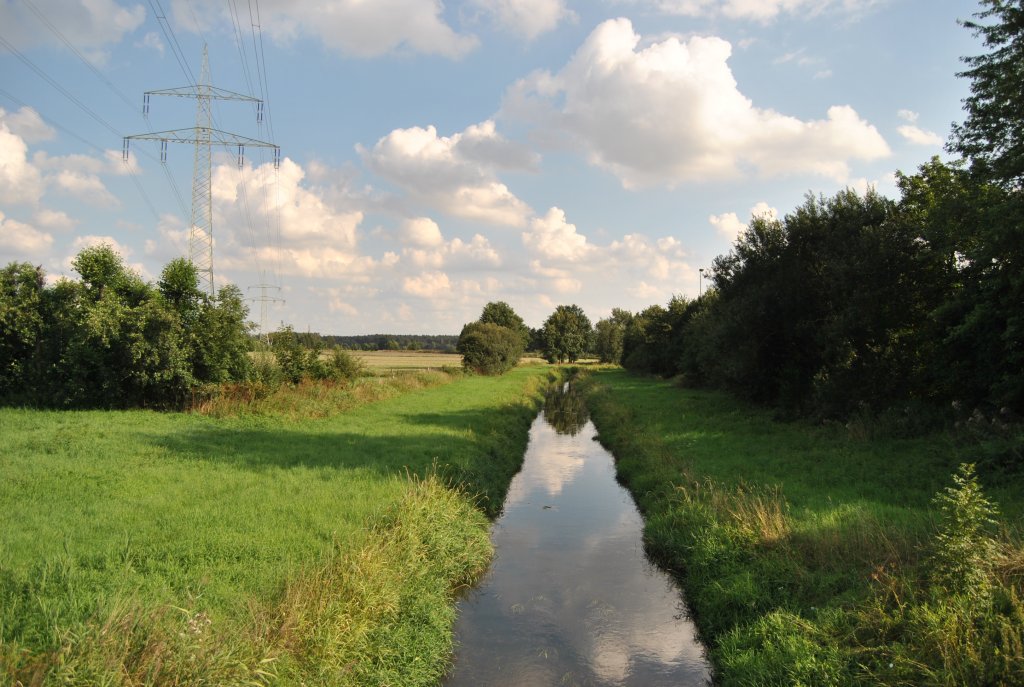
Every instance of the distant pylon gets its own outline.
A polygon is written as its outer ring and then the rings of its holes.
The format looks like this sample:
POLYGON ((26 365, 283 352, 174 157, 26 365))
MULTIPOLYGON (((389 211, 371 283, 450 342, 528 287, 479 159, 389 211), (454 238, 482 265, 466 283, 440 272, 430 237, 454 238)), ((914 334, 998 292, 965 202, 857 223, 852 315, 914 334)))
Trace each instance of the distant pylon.
POLYGON ((194 158, 192 202, 189 241, 189 260, 195 265, 202 289, 212 296, 215 292, 213 266, 212 168, 211 145, 217 145, 237 147, 239 169, 244 165, 244 150, 246 146, 273 148, 275 169, 280 166, 280 149, 276 144, 246 137, 212 128, 212 100, 236 100, 256 103, 258 122, 262 122, 263 102, 256 98, 209 85, 210 77, 207 46, 204 44, 202 68, 199 83, 191 86, 144 92, 143 114, 148 120, 150 96, 155 95, 194 98, 197 102, 195 127, 128 136, 123 140, 123 158, 128 161, 130 140, 159 140, 161 144, 160 158, 162 163, 166 163, 168 142, 194 144, 194 158))
POLYGON ((259 298, 250 298, 246 300, 260 303, 260 338, 269 346, 270 340, 267 324, 268 318, 268 303, 285 303, 284 299, 274 297, 266 295, 268 290, 275 290, 280 291, 280 287, 266 283, 265 276, 261 274, 261 283, 257 285, 248 287, 250 290, 257 289, 261 292, 259 298))

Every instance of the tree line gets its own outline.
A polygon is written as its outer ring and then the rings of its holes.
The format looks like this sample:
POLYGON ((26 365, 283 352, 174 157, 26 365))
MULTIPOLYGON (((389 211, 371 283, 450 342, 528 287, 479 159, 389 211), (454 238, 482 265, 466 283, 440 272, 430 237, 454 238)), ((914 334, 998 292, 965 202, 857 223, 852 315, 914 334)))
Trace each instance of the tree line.
POLYGON ((81 280, 61 279, 48 286, 43 268, 15 261, 0 270, 0 401, 57 408, 104 407, 180 407, 198 386, 248 378, 252 368, 247 313, 241 292, 235 285, 224 286, 213 298, 199 291, 196 269, 187 259, 172 260, 163 270, 156 285, 142 281, 108 244, 84 249, 71 262, 81 280))
POLYGON ((591 351, 593 343, 593 330, 590 320, 578 305, 559 305, 539 329, 530 329, 509 304, 499 301, 486 304, 478 320, 465 325, 458 338, 457 351, 462 355, 464 368, 483 374, 501 374, 513 368, 527 350, 538 353, 551 363, 575 362, 591 351))
POLYGON ((360 335, 326 335, 315 333, 296 333, 302 343, 310 347, 318 344, 326 348, 340 347, 348 350, 361 351, 406 350, 418 350, 451 353, 456 351, 458 336, 453 334, 424 335, 420 334, 382 334, 360 335))
POLYGON ((830 197, 812 196, 782 219, 755 216, 729 252, 714 260, 709 292, 694 300, 678 297, 635 314, 620 310, 596 325, 599 355, 637 371, 683 376, 687 382, 726 390, 798 414, 839 417, 864 409, 879 412, 916 407, 975 410, 1014 418, 1024 412, 1024 95, 1024 17, 1018 3, 988 0, 978 18, 998 20, 990 25, 964 21, 993 51, 963 60, 970 67, 959 75, 972 81, 965 122, 955 125, 947 149, 962 158, 948 164, 935 157, 911 174, 897 174, 898 200, 888 199, 871 190, 862 195, 848 189, 830 197))

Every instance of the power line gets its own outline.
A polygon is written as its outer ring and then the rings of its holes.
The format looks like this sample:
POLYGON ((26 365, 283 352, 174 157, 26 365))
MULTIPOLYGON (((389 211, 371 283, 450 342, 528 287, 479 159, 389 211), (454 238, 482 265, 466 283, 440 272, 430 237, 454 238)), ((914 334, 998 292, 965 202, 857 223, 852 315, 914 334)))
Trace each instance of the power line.
POLYGON ((194 75, 190 69, 175 35, 161 4, 160 0, 149 0, 149 3, 171 49, 189 84, 194 86, 196 82, 194 75))
POLYGON ((124 137, 123 156, 128 159, 130 140, 158 140, 161 144, 161 160, 165 161, 168 142, 194 144, 194 159, 189 250, 189 257, 211 296, 215 293, 213 262, 212 171, 211 148, 212 144, 234 146, 238 149, 239 165, 243 164, 245 146, 274 148, 275 164, 279 163, 280 149, 275 144, 212 128, 212 107, 213 100, 256 101, 253 97, 209 85, 209 69, 208 50, 204 45, 202 70, 199 83, 184 87, 149 91, 144 94, 144 107, 147 114, 151 95, 190 98, 196 100, 196 119, 194 127, 124 137))
MULTIPOLYGON (((108 151, 95 143, 83 137, 71 130, 65 127, 58 122, 48 117, 47 123, 68 135, 89 146, 105 156, 108 151)), ((140 194, 145 204, 159 222, 159 215, 153 203, 145 191, 133 169, 130 165, 126 165, 127 172, 140 194)), ((20 106, 34 109, 29 105, 4 89, 0 88, 0 95, 20 106)))
POLYGON ((43 70, 18 50, 0 34, 0 42, 13 54, 41 78, 57 90, 69 100, 75 104, 84 112, 102 126, 118 137, 122 136, 117 130, 99 115, 87 106, 53 79, 43 70))
MULTIPOLYGON (((138 112, 137 108, 124 93, 89 61, 31 0, 24 0, 38 20, 57 37, 98 78, 134 112, 138 112)), ((187 212, 180 190, 166 166, 162 165, 163 171, 175 197, 182 214, 186 216, 187 212)), ((159 216, 148 196, 143 189, 133 170, 129 166, 129 171, 133 181, 159 221, 159 216)), ((59 128, 94 147, 99 148, 83 139, 64 127, 59 128)), ((150 153, 144 153, 152 159, 157 160, 150 153)))
POLYGON ((45 15, 31 0, 23 0, 39 20, 77 56, 80 61, 84 64, 120 98, 135 112, 137 105, 131 102, 125 94, 121 91, 84 56, 51 21, 45 15))

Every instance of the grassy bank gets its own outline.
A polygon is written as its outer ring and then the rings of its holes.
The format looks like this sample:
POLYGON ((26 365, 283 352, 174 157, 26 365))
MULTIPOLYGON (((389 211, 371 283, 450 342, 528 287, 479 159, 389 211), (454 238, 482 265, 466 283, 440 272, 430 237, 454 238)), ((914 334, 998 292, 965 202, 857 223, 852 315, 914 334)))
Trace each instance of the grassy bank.
POLYGON ((669 383, 610 371, 593 373, 588 380, 593 417, 602 441, 616 454, 620 479, 632 490, 646 518, 645 539, 650 554, 680 577, 723 685, 793 685, 882 684, 887 685, 1024 684, 1024 552, 1024 475, 1009 466, 1020 457, 1020 436, 992 436, 985 442, 949 435, 918 439, 864 439, 863 427, 818 427, 774 422, 768 413, 739 404, 727 396, 678 388, 669 383), (964 462, 977 462, 982 494, 954 488, 953 476, 964 462), (985 524, 984 498, 998 506, 998 525, 985 524), (934 501, 940 491, 949 498, 934 501))
POLYGON ((484 511, 496 513, 522 455, 547 371, 520 369, 498 379, 472 377, 401 393, 325 419, 293 419, 270 414, 219 418, 200 415, 141 412, 44 412, 0 408, 0 511, 0 683, 49 684, 432 684, 442 675, 450 648, 453 590, 481 573, 491 553, 484 511), (464 485, 463 493, 446 487, 451 479, 464 485))

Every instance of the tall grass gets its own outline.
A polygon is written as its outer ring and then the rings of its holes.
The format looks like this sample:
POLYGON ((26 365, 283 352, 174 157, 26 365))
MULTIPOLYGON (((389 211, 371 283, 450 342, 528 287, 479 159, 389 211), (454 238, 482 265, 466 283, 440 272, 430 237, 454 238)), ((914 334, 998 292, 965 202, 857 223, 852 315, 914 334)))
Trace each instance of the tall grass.
POLYGON ((523 369, 497 379, 473 378, 401 392, 326 418, 245 413, 224 418, 136 411, 63 413, 0 409, 0 600, 0 684, 83 685, 188 684, 429 684, 442 674, 447 658, 453 591, 478 575, 488 555, 486 512, 495 513, 518 466, 547 377, 543 369, 523 369))
POLYGON ((789 685, 876 684, 895 685, 1024 684, 1024 579, 1021 575, 1024 484, 1020 478, 1007 480, 1005 471, 982 473, 975 492, 967 493, 952 478, 961 463, 994 449, 939 436, 912 439, 854 438, 845 428, 776 423, 766 414, 721 395, 677 388, 669 383, 631 377, 619 372, 595 372, 589 377, 589 399, 602 442, 616 455, 619 476, 635 495, 646 519, 645 542, 650 554, 680 577, 722 685, 789 685), (964 550, 993 551, 967 565, 995 590, 988 596, 952 587, 936 561, 965 560, 964 550), (946 494, 969 514, 950 530, 948 515, 934 499, 937 493, 946 494), (1001 529, 989 531, 961 523, 982 522, 988 499, 999 504, 1001 529))
POLYGON ((222 418, 249 414, 279 417, 295 420, 324 418, 347 411, 362 405, 392 398, 407 392, 447 384, 461 376, 441 370, 404 370, 370 376, 357 376, 351 379, 337 380, 319 380, 305 379, 297 384, 270 384, 260 381, 222 385, 195 398, 191 409, 205 415, 222 418))

